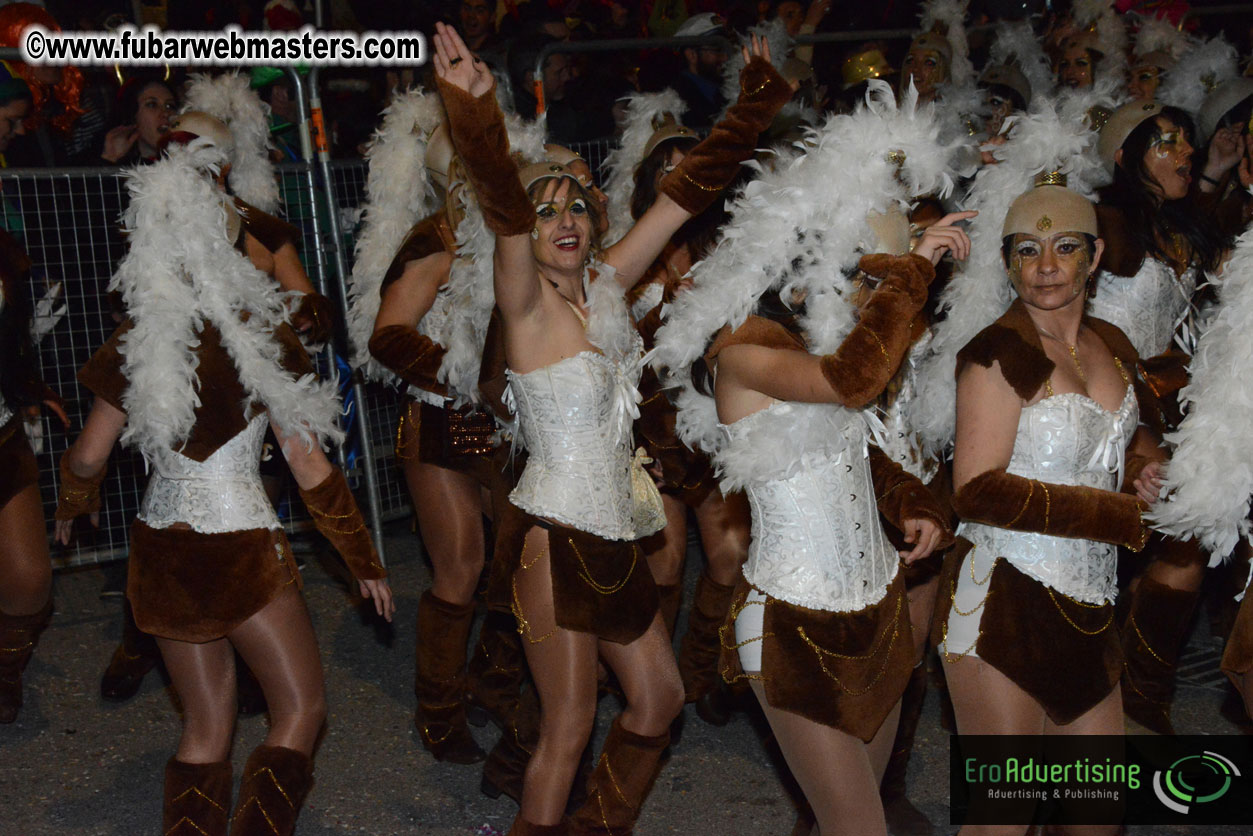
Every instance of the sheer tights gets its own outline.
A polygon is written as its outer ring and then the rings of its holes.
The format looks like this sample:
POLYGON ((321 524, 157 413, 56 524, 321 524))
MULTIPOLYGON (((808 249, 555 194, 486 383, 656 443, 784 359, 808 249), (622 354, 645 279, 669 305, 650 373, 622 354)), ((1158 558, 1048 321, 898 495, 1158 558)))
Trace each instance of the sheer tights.
POLYGON ((485 504, 479 482, 472 476, 430 464, 422 463, 413 458, 405 462, 405 477, 416 512, 423 543, 433 565, 432 593, 441 600, 463 606, 472 601, 485 563, 485 546, 482 520, 485 504))
POLYGON ((907 596, 915 653, 915 665, 921 664, 924 660, 928 644, 931 624, 939 583, 939 576, 934 576, 907 588, 907 596))
MULTIPOLYGON (((841 731, 769 705, 761 680, 755 679, 750 682, 784 756, 817 820, 809 836, 886 836, 886 825, 879 797, 879 786, 890 756, 900 712, 899 700, 869 744, 841 731)), ((759 672, 747 672, 750 677, 759 676, 759 672)))
POLYGON ((48 547, 48 539, 38 487, 31 484, 21 491, 0 509, 0 538, 3 542, 0 552, 0 612, 14 616, 30 615, 40 611, 47 603, 51 588, 51 566, 48 547))
POLYGON ((602 658, 617 677, 627 702, 620 719, 625 730, 641 735, 656 736, 666 731, 683 706, 684 690, 660 612, 643 636, 626 645, 599 640, 593 635, 556 627, 548 553, 548 531, 535 526, 526 534, 525 561, 515 574, 515 599, 525 652, 540 699, 540 735, 525 775, 520 813, 523 819, 537 825, 555 825, 563 816, 581 755, 592 732, 596 709, 598 658, 602 658))
MULTIPOLYGON (((750 535, 750 515, 746 498, 738 492, 725 498, 715 487, 698 505, 691 507, 697 523, 710 577, 723 586, 734 586, 738 581, 742 564, 746 558, 750 535)), ((661 544, 646 557, 651 571, 658 585, 672 585, 681 583, 687 545, 687 505, 671 495, 662 494, 667 523, 662 532, 661 544)))
POLYGON ((313 627, 303 598, 294 587, 290 587, 222 639, 200 644, 161 638, 156 639, 175 688, 184 707, 184 726, 177 754, 179 760, 192 763, 212 763, 228 758, 236 717, 235 649, 257 677, 269 707, 270 728, 265 745, 286 747, 311 755, 326 716, 322 666, 313 627))
MULTIPOLYGON (((944 671, 955 712, 959 735, 1120 735, 1124 733, 1120 687, 1115 687, 1107 697, 1072 723, 1059 726, 1049 718, 1039 703, 998 670, 977 657, 967 656, 956 661, 943 660, 944 671)), ((1028 832, 1028 825, 966 825, 960 830, 958 836, 1019 836, 1028 832)), ((1070 826, 1063 831, 1070 836, 1110 836, 1121 832, 1118 825, 1070 826)))

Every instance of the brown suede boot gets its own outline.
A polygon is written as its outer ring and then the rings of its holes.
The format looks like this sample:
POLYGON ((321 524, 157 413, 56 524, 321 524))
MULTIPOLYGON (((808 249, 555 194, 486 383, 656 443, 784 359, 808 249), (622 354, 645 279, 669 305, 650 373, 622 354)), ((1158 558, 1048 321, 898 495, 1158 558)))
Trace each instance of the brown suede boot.
POLYGON ((231 823, 230 836, 289 836, 293 834, 299 813, 313 782, 312 758, 302 753, 288 748, 262 745, 252 752, 244 768, 237 806, 231 823))
POLYGON ((906 780, 907 768, 924 702, 928 675, 925 663, 915 667, 902 698, 901 712, 890 758, 883 777, 880 790, 888 832, 894 836, 928 836, 935 830, 928 818, 911 803, 906 794, 906 780))
POLYGON ((722 681, 718 666, 721 650, 720 628, 726 623, 736 586, 727 586, 716 582, 703 570, 697 582, 693 603, 689 614, 687 630, 681 642, 677 663, 685 688, 687 702, 693 702, 710 693, 722 681))
POLYGON ((438 598, 428 590, 423 594, 418 608, 415 677, 416 710, 415 721, 425 747, 440 761, 463 764, 480 763, 486 756, 470 734, 466 718, 465 673, 467 644, 474 614, 474 604, 455 605, 438 598))
POLYGON ((52 611, 52 603, 50 598, 46 605, 36 613, 18 616, 13 616, 0 612, 0 725, 15 722, 23 702, 22 689, 22 674, 32 654, 39 635, 47 624, 52 611))
POLYGON ((623 729, 620 717, 615 719, 609 731, 599 760, 588 782, 588 798, 570 818, 569 836, 631 836, 644 802, 660 770, 663 755, 670 741, 670 732, 651 737, 642 736, 623 729))
POLYGON ((536 825, 524 820, 520 814, 515 818, 507 836, 568 836, 568 824, 565 820, 553 825, 536 825))
POLYGON ((480 630, 479 638, 469 664, 468 673, 471 704, 468 714, 469 723, 483 727, 489 720, 502 730, 506 729, 518 701, 525 673, 525 659, 514 620, 510 615, 489 609, 480 630))
POLYGON ((129 700, 138 692, 146 675, 160 661, 160 655, 153 637, 143 632, 136 626, 130 603, 126 601, 124 605, 122 642, 115 650, 100 682, 100 692, 103 699, 114 702, 123 702, 129 700))
POLYGON ((1123 694, 1124 713, 1134 721, 1158 734, 1171 735, 1175 733, 1170 720, 1170 710, 1173 699, 1175 674, 1179 652, 1199 599, 1199 593, 1174 589, 1143 575, 1132 594, 1130 609, 1122 630, 1122 641, 1124 657, 1123 694))
POLYGON ((201 764, 184 762, 171 757, 165 767, 163 827, 163 836, 227 836, 229 822, 232 769, 229 761, 201 764))
POLYGON ((672 585, 658 585, 659 607, 669 637, 673 638, 677 620, 682 601, 682 583, 672 585))
POLYGON ((528 681, 523 688, 512 714, 500 738, 487 757, 484 767, 480 789, 487 796, 494 799, 504 794, 520 805, 525 772, 538 740, 540 723, 538 696, 533 684, 528 681))

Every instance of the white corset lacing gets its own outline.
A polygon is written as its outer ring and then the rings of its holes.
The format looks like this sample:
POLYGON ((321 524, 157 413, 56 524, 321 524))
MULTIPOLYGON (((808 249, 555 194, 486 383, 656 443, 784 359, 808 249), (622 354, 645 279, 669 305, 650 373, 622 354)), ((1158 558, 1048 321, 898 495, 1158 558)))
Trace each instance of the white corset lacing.
POLYGON ((1154 357, 1168 351, 1179 329, 1178 343, 1184 351, 1191 355, 1195 344, 1192 297, 1197 288, 1197 270, 1191 266, 1179 277, 1168 264, 1147 257, 1135 277, 1118 277, 1105 271, 1098 273, 1095 292, 1087 304, 1090 315, 1114 324, 1124 332, 1142 358, 1154 357))
MULTIPOLYGON (((752 537, 743 574, 754 588, 734 627, 744 670, 760 671, 762 623, 764 594, 809 609, 837 612, 856 612, 881 601, 899 568, 898 555, 885 536, 880 522, 868 458, 868 430, 865 420, 839 422, 837 416, 848 413, 829 406, 833 420, 827 448, 805 451, 781 473, 763 472, 760 479, 747 481, 744 488, 752 514, 752 537)), ((815 410, 814 406, 779 402, 722 428, 730 440, 718 457, 752 456, 753 434, 772 421, 785 425, 794 412, 815 410)))
MULTIPOLYGON (((973 654, 992 570, 998 557, 1006 560, 1027 575, 1054 590, 1080 602, 1099 605, 1115 601, 1117 546, 1104 542, 1017 531, 964 521, 956 532, 974 545, 960 568, 949 617, 943 652, 954 655, 973 654)), ((1118 411, 1110 412, 1084 394, 1064 393, 1051 396, 1022 409, 1008 473, 1050 484, 1083 486, 1116 492, 1121 484, 1125 450, 1138 424, 1138 406, 1130 384, 1118 411)))
POLYGON ((256 529, 279 529, 280 523, 260 481, 259 460, 269 414, 264 412, 252 418, 245 428, 216 450, 201 463, 171 450, 152 457, 154 469, 137 517, 150 527, 160 529, 182 522, 198 532, 210 534, 256 529))

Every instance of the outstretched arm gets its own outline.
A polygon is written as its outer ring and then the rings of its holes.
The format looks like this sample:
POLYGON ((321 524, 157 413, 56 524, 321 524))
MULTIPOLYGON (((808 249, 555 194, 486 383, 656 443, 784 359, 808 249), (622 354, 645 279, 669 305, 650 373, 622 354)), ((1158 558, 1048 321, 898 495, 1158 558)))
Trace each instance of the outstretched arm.
POLYGON ((534 209, 519 180, 516 167, 509 154, 509 144, 503 116, 494 98, 494 80, 484 64, 471 53, 454 29, 441 23, 436 25, 434 62, 440 91, 449 120, 450 133, 457 152, 464 164, 486 223, 496 236, 494 263, 496 303, 507 322, 535 313, 540 308, 541 290, 531 247, 530 233, 536 223, 534 209))
POLYGON ((60 464, 60 487, 55 515, 54 541, 63 545, 69 545, 75 518, 88 513, 93 526, 98 525, 100 501, 99 487, 103 479, 108 458, 126 423, 126 414, 103 398, 97 397, 80 435, 62 457, 60 464))
POLYGON ((768 127, 780 109, 791 97, 793 89, 771 64, 768 45, 753 35, 750 48, 743 48, 745 67, 741 74, 739 98, 703 141, 689 151, 676 168, 661 181, 658 198, 620 242, 607 250, 603 260, 616 269, 616 278, 628 289, 640 280, 661 251, 682 224, 717 200, 737 175, 743 162, 752 156, 760 133, 768 127))

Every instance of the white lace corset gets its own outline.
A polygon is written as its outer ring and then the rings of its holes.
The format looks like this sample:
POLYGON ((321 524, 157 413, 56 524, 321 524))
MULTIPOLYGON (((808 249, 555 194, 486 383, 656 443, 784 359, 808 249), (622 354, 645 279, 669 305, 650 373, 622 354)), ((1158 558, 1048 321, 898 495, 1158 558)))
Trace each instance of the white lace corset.
POLYGON ((908 419, 912 403, 917 391, 917 363, 925 354, 931 344, 931 333, 929 330, 924 336, 915 342, 900 373, 898 391, 888 408, 876 410, 882 423, 882 432, 872 425, 876 443, 886 455, 924 483, 930 483, 939 471, 939 461, 924 451, 919 437, 908 419))
MULTIPOLYGON (((836 448, 804 452, 784 474, 763 473, 760 478, 747 480, 744 487, 752 512, 752 537, 743 573, 751 585, 772 596, 806 608, 840 612, 860 610, 882 599, 899 566, 898 557, 881 528, 867 454, 867 435, 864 422, 849 422, 843 431, 846 443, 836 448)), ((771 422, 795 410, 796 404, 779 402, 729 425, 722 425, 729 440, 720 456, 727 459, 752 456, 754 425, 771 422)))
POLYGON ((589 350, 525 374, 508 371, 508 397, 519 422, 521 440, 529 456, 518 484, 509 497, 520 509, 609 539, 630 540, 649 532, 637 533, 632 514, 630 416, 627 412, 624 426, 622 410, 630 409, 630 393, 622 391, 623 386, 635 388, 618 367, 602 354, 589 350))
POLYGON ((198 462, 171 450, 153 457, 154 469, 137 517, 152 528, 165 528, 183 522, 199 533, 221 533, 261 528, 276 529, 280 527, 279 520, 263 489, 259 476, 259 459, 268 419, 267 412, 253 417, 246 428, 216 450, 204 462, 198 462))
MULTIPOLYGON (((1197 287, 1197 270, 1191 266, 1178 278, 1170 266, 1153 258, 1146 258, 1136 275, 1129 278, 1116 276, 1102 270, 1098 275, 1096 290, 1088 304, 1088 312, 1093 316, 1114 324, 1125 333, 1141 357, 1147 358, 1162 354, 1170 348, 1176 330, 1190 312, 1190 300, 1197 287)), ((1191 351, 1190 343, 1185 348, 1191 351)))
MULTIPOLYGON (((1110 413, 1086 395, 1069 393, 1050 396, 1022 410, 1008 473, 1050 484, 1087 486, 1104 490, 1119 490, 1125 451, 1138 422, 1138 407, 1130 384, 1119 410, 1110 413)), ((963 521, 957 532, 990 555, 1002 557, 1030 576, 1073 599, 1095 604, 1114 601, 1116 594, 1116 546, 1107 543, 1018 531, 963 521)))

